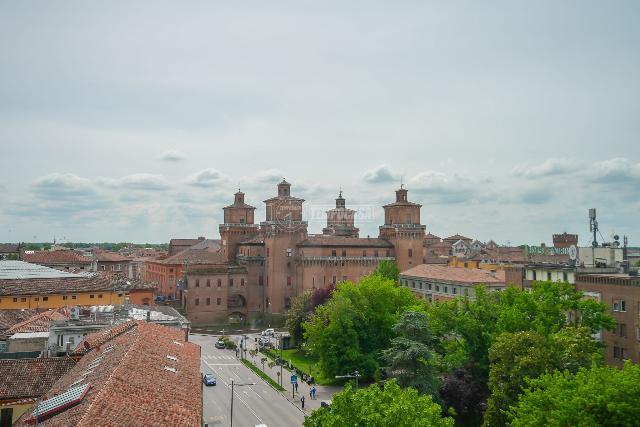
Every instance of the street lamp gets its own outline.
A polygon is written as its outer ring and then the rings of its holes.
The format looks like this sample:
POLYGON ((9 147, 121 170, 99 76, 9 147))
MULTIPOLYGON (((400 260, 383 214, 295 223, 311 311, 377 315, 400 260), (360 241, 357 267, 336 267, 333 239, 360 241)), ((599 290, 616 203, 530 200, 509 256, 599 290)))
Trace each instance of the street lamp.
POLYGON ((230 423, 231 427, 233 426, 233 409, 234 391, 234 387, 237 386, 248 386, 255 385, 255 383, 234 383, 234 379, 231 379, 231 397, 230 418, 230 423))
POLYGON ((354 373, 343 375, 335 376, 335 378, 355 378, 356 390, 357 392, 358 388, 358 378, 361 376, 359 372, 357 370, 353 372, 354 373))
POLYGON ((283 369, 283 344, 282 339, 283 335, 284 334, 280 333, 275 336, 278 338, 278 343, 280 351, 280 368, 281 366, 280 373, 280 384, 282 387, 283 369))

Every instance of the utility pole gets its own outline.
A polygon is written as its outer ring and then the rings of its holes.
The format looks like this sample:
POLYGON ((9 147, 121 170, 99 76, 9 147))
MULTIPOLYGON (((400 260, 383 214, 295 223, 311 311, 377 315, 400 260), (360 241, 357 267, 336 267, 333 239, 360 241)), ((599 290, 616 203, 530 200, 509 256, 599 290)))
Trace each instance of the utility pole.
POLYGON ((231 379, 231 395, 230 416, 230 423, 231 427, 233 427, 233 411, 234 391, 234 387, 237 386, 248 386, 255 385, 255 383, 243 383, 235 384, 233 379, 231 379))

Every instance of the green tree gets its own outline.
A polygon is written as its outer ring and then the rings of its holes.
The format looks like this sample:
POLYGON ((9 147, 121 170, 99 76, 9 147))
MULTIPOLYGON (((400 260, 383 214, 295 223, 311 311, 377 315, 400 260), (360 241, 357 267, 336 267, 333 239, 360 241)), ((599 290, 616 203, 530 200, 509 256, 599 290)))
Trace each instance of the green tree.
POLYGON ((492 346, 489 353, 491 362, 491 367, 489 375, 489 388, 491 393, 483 421, 485 426, 501 426, 506 425, 507 417, 504 411, 515 401, 522 390, 526 378, 534 378, 545 372, 551 364, 551 349, 545 337, 534 331, 527 331, 514 333, 507 332, 500 335, 492 346))
POLYGON ((374 274, 378 274, 387 279, 393 280, 396 284, 398 281, 399 273, 400 273, 399 269, 397 265, 394 261, 384 260, 379 263, 374 272, 374 274))
POLYGON ((490 350, 491 367, 489 377, 489 387, 491 394, 489 398, 484 422, 488 426, 501 426, 507 424, 507 411, 518 399, 530 379, 538 377, 546 372, 557 370, 575 373, 581 368, 599 364, 603 361, 602 345, 591 338, 590 328, 570 326, 546 337, 535 331, 528 331, 512 333, 505 332, 496 339, 490 350))
POLYGON ((413 388, 401 389, 394 380, 387 382, 382 390, 377 384, 354 392, 350 385, 346 386, 344 390, 333 396, 331 408, 319 408, 304 420, 304 427, 342 427, 346 426, 377 427, 453 427, 453 418, 441 416, 441 407, 432 401, 431 396, 421 395, 413 388))
POLYGON ((340 283, 327 302, 316 308, 315 312, 304 325, 304 335, 309 349, 319 360, 319 367, 323 375, 329 378, 356 370, 360 372, 365 379, 372 379, 379 366, 378 357, 381 351, 388 347, 393 334, 393 326, 404 311, 412 309, 418 311, 423 309, 423 303, 414 296, 409 289, 396 286, 394 282, 379 275, 365 276, 357 285, 350 282, 340 283))
POLYGON ((407 311, 393 327, 396 337, 392 339, 390 347, 382 352, 382 356, 388 365, 387 372, 389 376, 395 378, 402 387, 412 387, 422 394, 430 394, 435 400, 439 401, 438 394, 439 382, 437 377, 438 373, 435 364, 435 356, 430 346, 432 341, 426 314, 421 312, 407 311))
POLYGON ((309 313, 309 303, 311 299, 311 292, 305 292, 293 299, 291 306, 287 311, 285 315, 285 327, 292 337, 295 343, 298 345, 302 343, 304 334, 303 323, 308 319, 309 313))
POLYGON ((612 367, 600 367, 582 368, 575 374, 557 371, 529 381, 529 387, 510 411, 511 426, 518 427, 551 426, 640 426, 640 366, 627 362, 622 370, 612 367))

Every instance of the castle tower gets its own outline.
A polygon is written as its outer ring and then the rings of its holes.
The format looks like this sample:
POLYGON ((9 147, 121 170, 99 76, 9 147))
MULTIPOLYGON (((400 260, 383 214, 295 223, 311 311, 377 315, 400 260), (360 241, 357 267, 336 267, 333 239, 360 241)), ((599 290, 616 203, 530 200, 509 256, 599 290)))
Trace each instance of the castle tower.
POLYGON ((383 206, 385 213, 385 221, 384 225, 380 226, 380 237, 389 241, 394 245, 396 257, 396 262, 401 272, 416 265, 422 264, 422 249, 426 226, 420 224, 420 210, 422 205, 408 201, 408 191, 401 185, 400 189, 396 190, 396 199, 394 203, 383 206))
POLYGON ((245 203, 245 194, 239 190, 234 196, 234 203, 223 208, 224 214, 224 223, 219 225, 219 231, 222 241, 223 250, 226 256, 226 261, 235 261, 238 242, 251 236, 258 233, 258 226, 254 222, 254 212, 256 208, 245 203))
POLYGON ((302 220, 302 205, 305 200, 291 196, 291 185, 284 179, 277 186, 278 192, 277 196, 264 201, 266 206, 266 220, 260 224, 264 239, 266 287, 264 306, 269 316, 276 316, 283 315, 294 297, 299 294, 297 279, 296 258, 297 244, 307 238, 307 222, 302 220))
POLYGON ((359 229, 354 226, 354 219, 356 211, 346 208, 346 201, 342 196, 342 191, 340 191, 338 198, 336 199, 336 207, 326 212, 327 214, 327 225, 323 230, 323 235, 330 235, 346 237, 358 237, 359 229))

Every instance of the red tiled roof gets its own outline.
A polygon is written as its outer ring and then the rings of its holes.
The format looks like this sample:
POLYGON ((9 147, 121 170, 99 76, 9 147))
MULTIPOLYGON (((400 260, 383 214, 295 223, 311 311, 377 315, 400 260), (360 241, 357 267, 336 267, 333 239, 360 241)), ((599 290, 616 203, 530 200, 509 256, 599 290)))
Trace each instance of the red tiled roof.
POLYGON ((505 271, 499 271, 492 273, 486 270, 453 267, 428 264, 422 264, 405 271, 400 274, 403 276, 407 276, 438 280, 453 283, 478 284, 485 284, 489 285, 496 284, 505 284, 505 271))
POLYGON ((186 262, 190 264, 222 264, 226 262, 226 260, 222 252, 217 251, 210 249, 187 249, 162 260, 152 261, 162 264, 178 264, 182 265, 186 262))
POLYGON ((448 241, 452 241, 454 242, 459 240, 468 241, 472 241, 473 239, 463 236, 459 234, 455 234, 455 235, 445 238, 442 240, 448 241))
POLYGON ((40 295, 47 294, 94 292, 107 292, 121 289, 125 290, 128 287, 119 282, 117 276, 102 274, 95 274, 90 276, 80 277, 38 278, 14 279, 0 279, 0 296, 40 295))
POLYGON ((361 238, 351 237, 329 236, 320 235, 316 236, 309 235, 307 239, 298 244, 298 246, 316 247, 320 246, 339 247, 369 247, 388 248, 392 248, 393 246, 390 242, 384 239, 376 238, 361 238))
POLYGON ((34 251, 33 253, 27 252, 23 252, 21 255, 22 260, 28 262, 38 264, 67 264, 71 263, 80 264, 90 264, 91 260, 72 250, 57 250, 55 251, 34 251))
POLYGON ((115 252, 108 251, 102 250, 94 250, 93 254, 96 260, 100 262, 125 262, 130 261, 130 259, 119 254, 115 252))
MULTIPOLYGON (((89 384, 90 388, 79 403, 39 423, 42 427, 93 426, 110 427, 151 425, 156 426, 201 427, 202 393, 200 370, 200 346, 184 341, 184 331, 141 321, 137 321, 117 326, 107 331, 100 331, 88 336, 86 341, 101 342, 100 347, 91 347, 72 369, 49 389, 48 395, 63 393, 74 385, 89 384), (95 335, 108 337, 95 339, 95 335), (164 368, 175 369, 175 373, 164 368)), ((18 421, 16 426, 28 426, 27 420, 33 415, 30 409, 18 421)))
POLYGON ((14 325, 6 331, 6 335, 10 335, 22 332, 45 332, 49 331, 49 324, 53 321, 59 321, 68 319, 67 315, 63 314, 57 310, 48 310, 41 313, 36 314, 22 322, 14 325))
POLYGON ((19 245, 17 244, 0 244, 0 253, 17 253, 19 250, 19 245))
POLYGON ((0 396, 0 400, 18 399, 25 398, 38 398, 48 391, 55 382, 59 380, 62 376, 74 366, 74 360, 68 357, 56 358, 52 357, 50 358, 24 359, 10 359, 0 360, 0 396))
POLYGON ((0 312, 0 332, 7 330, 14 326, 16 324, 28 319, 35 314, 37 314, 37 310, 33 309, 29 309, 11 310, 2 309, 0 312))

